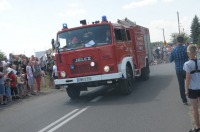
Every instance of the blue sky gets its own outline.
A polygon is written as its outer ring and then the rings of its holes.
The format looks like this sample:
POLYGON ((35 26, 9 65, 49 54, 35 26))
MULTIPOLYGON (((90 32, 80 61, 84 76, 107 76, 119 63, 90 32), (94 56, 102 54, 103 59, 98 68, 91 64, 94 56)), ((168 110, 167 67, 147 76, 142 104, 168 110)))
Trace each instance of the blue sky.
POLYGON ((178 32, 178 28, 177 11, 179 12, 179 16, 181 28, 180 29, 190 35, 190 28, 192 20, 196 14, 200 18, 200 13, 199 9, 200 1, 198 0, 97 0, 99 1, 91 0, 0 0, 0 50, 7 54, 10 53, 19 54, 21 53, 30 56, 36 51, 42 51, 51 47, 51 39, 56 37, 56 32, 61 29, 63 23, 67 23, 69 28, 80 25, 80 20, 85 19, 90 23, 97 20, 101 20, 101 16, 106 15, 109 21, 116 23, 118 19, 123 19, 126 17, 135 22, 139 25, 144 26, 150 29, 151 42, 159 41, 163 41, 162 27, 165 29, 165 35, 167 42, 170 42, 170 33, 178 32))

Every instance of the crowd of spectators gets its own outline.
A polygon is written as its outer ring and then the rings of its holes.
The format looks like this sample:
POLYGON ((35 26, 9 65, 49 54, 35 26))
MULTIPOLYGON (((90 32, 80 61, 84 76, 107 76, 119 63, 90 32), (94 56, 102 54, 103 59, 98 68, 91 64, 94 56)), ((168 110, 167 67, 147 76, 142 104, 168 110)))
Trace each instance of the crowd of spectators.
POLYGON ((168 45, 166 46, 158 46, 153 49, 154 64, 168 63, 169 61, 169 57, 171 53, 171 51, 173 47, 174 46, 168 45))
MULTIPOLYGON (((173 48, 176 46, 173 45, 168 45, 164 46, 157 46, 154 48, 152 52, 153 52, 154 61, 153 64, 170 63, 169 62, 169 57, 173 48)), ((197 53, 197 59, 200 59, 200 47, 198 47, 197 50, 198 50, 197 53)), ((190 43, 189 44, 188 42, 186 46, 190 45, 190 43)))
POLYGON ((41 85, 43 87, 52 87, 53 85, 52 75, 53 76, 55 75, 51 74, 56 72, 53 72, 53 65, 55 68, 54 61, 54 56, 47 56, 47 59, 43 59, 43 57, 38 58, 33 55, 29 58, 24 55, 14 55, 10 54, 8 60, 6 57, 2 60, 0 60, 0 103, 1 105, 5 105, 8 103, 16 100, 25 98, 27 96, 32 96, 40 93, 41 89, 41 85), (45 79, 46 80, 45 78, 49 79, 46 83, 45 79))

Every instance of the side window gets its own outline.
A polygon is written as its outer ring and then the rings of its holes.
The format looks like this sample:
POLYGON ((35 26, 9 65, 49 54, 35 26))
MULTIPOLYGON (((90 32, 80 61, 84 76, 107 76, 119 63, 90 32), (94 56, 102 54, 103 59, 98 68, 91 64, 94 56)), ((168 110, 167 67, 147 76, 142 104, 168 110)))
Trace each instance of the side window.
POLYGON ((114 29, 115 35, 115 40, 120 41, 126 41, 127 39, 126 38, 126 34, 125 29, 114 29))
POLYGON ((122 41, 127 41, 126 37, 126 33, 125 29, 121 29, 121 30, 122 41))
POLYGON ((131 39, 129 30, 126 30, 126 33, 128 41, 132 40, 131 39))
POLYGON ((115 36, 115 40, 120 41, 122 40, 121 36, 120 29, 114 29, 115 36))

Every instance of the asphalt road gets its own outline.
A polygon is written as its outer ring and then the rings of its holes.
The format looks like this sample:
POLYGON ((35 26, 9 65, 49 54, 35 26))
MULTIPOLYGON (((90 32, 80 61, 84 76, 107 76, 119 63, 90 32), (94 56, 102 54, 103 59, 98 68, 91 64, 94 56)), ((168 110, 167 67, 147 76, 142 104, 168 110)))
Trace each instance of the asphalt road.
POLYGON ((104 86, 96 88, 89 88, 89 92, 82 92, 81 97, 75 100, 71 100, 66 94, 65 90, 53 90, 53 92, 45 93, 15 102, 9 106, 0 107, 0 132, 78 132, 187 132, 192 126, 192 120, 189 107, 182 104, 179 93, 177 80, 175 74, 174 63, 169 64, 163 64, 151 66, 151 76, 149 80, 137 82, 136 86, 132 94, 128 96, 122 96, 117 93, 113 86, 104 86))

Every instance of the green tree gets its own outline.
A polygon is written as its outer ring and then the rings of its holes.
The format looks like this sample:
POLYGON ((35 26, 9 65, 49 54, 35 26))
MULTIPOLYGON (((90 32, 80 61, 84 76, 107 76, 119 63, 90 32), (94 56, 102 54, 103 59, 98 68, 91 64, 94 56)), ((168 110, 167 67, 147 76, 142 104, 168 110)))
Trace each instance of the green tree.
POLYGON ((200 45, 200 33, 198 36, 197 43, 196 43, 199 47, 200 45))
POLYGON ((4 54, 1 50, 0 52, 0 60, 4 60, 4 58, 6 58, 5 52, 4 54))
POLYGON ((195 17, 193 19, 191 26, 191 31, 190 29, 191 33, 191 37, 193 38, 193 43, 196 44, 197 44, 198 37, 200 33, 200 26, 199 19, 196 14, 195 17))
MULTIPOLYGON (((172 43, 176 44, 177 42, 176 38, 178 37, 176 36, 179 36, 179 33, 173 33, 169 36, 171 36, 171 39, 170 39, 172 43)), ((184 42, 187 43, 189 42, 189 35, 183 32, 181 33, 180 34, 180 35, 184 37, 184 42)))

